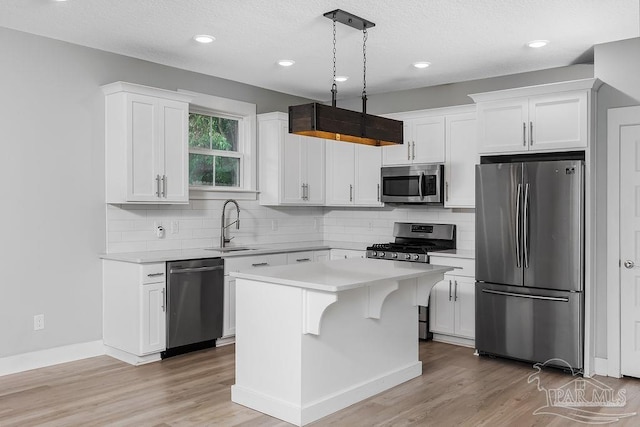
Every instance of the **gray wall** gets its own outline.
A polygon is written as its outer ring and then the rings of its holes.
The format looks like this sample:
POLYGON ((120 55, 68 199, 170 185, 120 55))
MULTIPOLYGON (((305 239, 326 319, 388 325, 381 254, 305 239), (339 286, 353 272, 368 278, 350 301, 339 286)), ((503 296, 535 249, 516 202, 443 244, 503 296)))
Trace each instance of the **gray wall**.
POLYGON ((640 64, 640 38, 619 41, 595 46, 594 51, 595 64, 594 73, 604 84, 600 89, 597 96, 597 127, 596 146, 597 166, 596 170, 597 182, 597 208, 596 212, 597 222, 597 245, 599 249, 597 254, 596 295, 597 308, 596 317, 596 357, 607 358, 606 340, 607 318, 607 295, 606 290, 607 278, 606 263, 607 245, 607 235, 606 231, 607 211, 606 192, 607 186, 607 112, 609 108, 629 106, 640 104, 640 80, 639 76, 640 64))
POLYGON ((0 222, 3 226, 0 241, 0 358, 32 351, 102 339, 101 265, 98 256, 105 248, 104 159, 104 98, 98 86, 120 80, 173 90, 180 88, 255 103, 259 112, 284 111, 290 104, 307 102, 307 100, 263 89, 27 34, 0 28, 0 38, 2 94, 0 98, 0 139, 3 153, 0 157, 0 192, 2 199, 0 222), (45 330, 33 332, 34 314, 45 314, 45 330))

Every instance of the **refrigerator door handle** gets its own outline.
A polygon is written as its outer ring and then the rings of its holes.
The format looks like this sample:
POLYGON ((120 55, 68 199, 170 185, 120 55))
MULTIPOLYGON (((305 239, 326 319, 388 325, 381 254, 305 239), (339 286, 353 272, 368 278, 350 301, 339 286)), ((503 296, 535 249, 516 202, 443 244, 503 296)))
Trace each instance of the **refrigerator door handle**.
POLYGON ((486 289, 482 289, 483 294, 484 293, 507 296, 525 298, 530 299, 545 300, 550 301, 565 302, 569 302, 569 299, 564 297, 552 297, 537 295, 522 294, 518 293, 499 291, 492 290, 486 289))
POLYGON ((518 183, 516 199, 515 228, 516 226, 515 235, 516 262, 516 268, 521 268, 521 264, 520 237, 521 223, 520 225, 521 214, 520 209, 521 211, 521 195, 522 185, 518 183))
POLYGON ((528 237, 529 231, 529 183, 527 183, 525 187, 524 205, 523 226, 523 242, 524 264, 524 268, 529 268, 529 235, 528 237))

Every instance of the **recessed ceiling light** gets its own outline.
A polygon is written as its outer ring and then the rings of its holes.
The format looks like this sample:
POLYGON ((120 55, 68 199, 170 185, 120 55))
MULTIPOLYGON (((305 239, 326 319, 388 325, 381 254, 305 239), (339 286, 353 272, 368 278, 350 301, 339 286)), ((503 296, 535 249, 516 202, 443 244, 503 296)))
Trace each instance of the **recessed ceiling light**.
POLYGON ((547 40, 534 40, 527 43, 527 46, 531 48, 540 48, 545 46, 550 42, 547 40))
POLYGON ((215 39, 216 38, 210 35, 200 34, 202 35, 197 35, 193 37, 194 40, 200 43, 205 44, 213 42, 215 39))
POLYGON ((413 63, 413 66, 416 68, 421 69, 428 68, 431 64, 430 62, 422 61, 418 62, 413 63))
POLYGON ((343 82, 347 81, 349 77, 347 76, 336 76, 335 79, 336 82, 343 82))
POLYGON ((283 67, 287 67, 291 66, 295 64, 295 61, 286 59, 284 59, 278 61, 278 64, 283 67))

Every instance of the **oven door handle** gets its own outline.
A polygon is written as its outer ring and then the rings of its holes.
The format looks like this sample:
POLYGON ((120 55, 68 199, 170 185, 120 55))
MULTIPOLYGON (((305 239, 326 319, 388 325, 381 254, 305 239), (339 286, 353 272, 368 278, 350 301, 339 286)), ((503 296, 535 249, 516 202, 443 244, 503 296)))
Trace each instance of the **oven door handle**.
POLYGON ((424 198, 423 192, 423 188, 424 172, 420 172, 419 179, 419 192, 420 200, 423 200, 424 198))
POLYGON ((224 269, 224 266, 220 265, 220 266, 199 267, 191 268, 173 268, 170 270, 170 274, 178 274, 187 273, 202 272, 220 270, 224 269))

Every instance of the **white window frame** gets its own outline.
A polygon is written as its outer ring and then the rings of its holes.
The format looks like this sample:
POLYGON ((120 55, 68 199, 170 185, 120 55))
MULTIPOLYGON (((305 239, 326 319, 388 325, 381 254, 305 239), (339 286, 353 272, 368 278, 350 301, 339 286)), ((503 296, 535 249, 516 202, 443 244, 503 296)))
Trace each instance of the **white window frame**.
POLYGON ((177 91, 193 96, 188 112, 238 120, 238 132, 237 151, 214 150, 190 148, 189 152, 223 156, 240 158, 239 187, 205 186, 190 186, 190 199, 223 199, 232 198, 248 200, 257 200, 257 155, 256 132, 256 105, 251 103, 183 90, 177 91))

